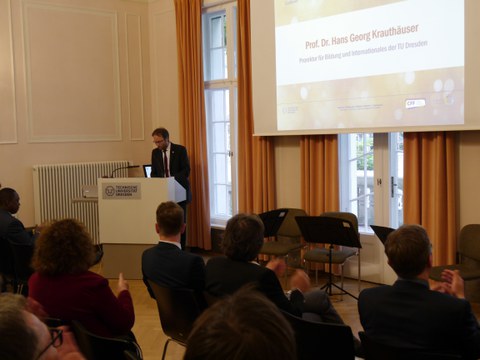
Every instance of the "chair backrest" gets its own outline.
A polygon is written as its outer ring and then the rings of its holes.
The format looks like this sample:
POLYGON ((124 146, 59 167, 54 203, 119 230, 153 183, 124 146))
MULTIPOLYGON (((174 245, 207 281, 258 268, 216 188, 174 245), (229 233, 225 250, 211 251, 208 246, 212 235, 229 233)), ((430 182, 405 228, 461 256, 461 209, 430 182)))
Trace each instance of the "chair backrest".
POLYGON ((0 273, 4 274, 6 276, 13 276, 14 274, 13 263, 13 257, 10 245, 8 239, 5 237, 0 236, 0 273))
POLYGON ((164 333, 172 339, 180 343, 185 344, 194 322, 204 309, 205 300, 200 298, 204 294, 197 294, 193 289, 177 288, 170 288, 161 286, 151 280, 147 280, 153 292, 156 299, 161 325, 164 333))
POLYGON ((461 355, 455 354, 441 353, 433 351, 429 351, 420 349, 402 348, 388 345, 374 341, 370 338, 362 331, 359 334, 366 360, 382 360, 386 359, 391 360, 402 360, 406 359, 413 360, 448 360, 461 359, 461 355))
POLYGON ((83 325, 77 321, 72 321, 71 327, 80 350, 85 357, 89 360, 118 359, 126 359, 125 351, 129 351, 134 353, 138 359, 142 359, 142 352, 138 345, 133 341, 120 338, 111 338, 99 336, 92 333, 85 329, 83 325))
POLYGON ((459 239, 458 247, 458 251, 461 257, 467 257, 475 260, 480 262, 480 224, 468 224, 463 227, 460 232, 459 239))
POLYGON ((33 257, 34 246, 30 245, 22 244, 17 244, 13 242, 9 241, 9 243, 13 257, 13 264, 15 279, 18 283, 26 283, 33 272, 31 265, 32 255, 33 257))
POLYGON ((277 239, 282 241, 282 238, 293 238, 299 241, 302 235, 297 223, 295 219, 296 216, 307 216, 306 210, 295 208, 288 208, 288 212, 277 233, 277 239))
POLYGON ((140 357, 134 352, 127 350, 125 350, 124 353, 125 359, 128 360, 141 360, 142 358, 140 357))
POLYGON ((352 331, 349 326, 342 324, 338 324, 309 321, 298 317, 286 312, 281 311, 290 323, 295 333, 298 357, 299 360, 327 359, 346 360, 351 360, 355 358, 354 340, 352 331))

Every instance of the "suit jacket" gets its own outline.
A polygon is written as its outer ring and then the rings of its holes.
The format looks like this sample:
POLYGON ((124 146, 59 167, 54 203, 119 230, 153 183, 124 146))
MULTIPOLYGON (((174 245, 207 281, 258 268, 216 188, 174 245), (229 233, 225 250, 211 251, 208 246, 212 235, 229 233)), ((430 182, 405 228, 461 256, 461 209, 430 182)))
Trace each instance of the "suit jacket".
MULTIPOLYGON (((177 181, 186 189, 186 202, 191 202, 192 197, 189 180, 190 168, 189 158, 188 157, 186 148, 181 145, 170 143, 170 147, 169 170, 170 176, 174 176, 177 181)), ((165 177, 165 172, 163 164, 163 153, 159 148, 153 149, 151 158, 152 168, 151 177, 165 177)))
POLYGON ((107 337, 127 335, 133 326, 135 319, 133 304, 129 291, 125 290, 120 292, 117 297, 112 291, 107 279, 93 272, 87 271, 79 274, 67 274, 55 276, 50 276, 34 273, 29 280, 29 296, 40 303, 49 316, 69 321, 78 320, 88 330, 98 335, 107 337))
POLYGON ((13 265, 11 259, 11 250, 8 241, 20 244, 34 245, 35 236, 26 230, 22 222, 16 218, 6 210, 0 208, 0 272, 8 274, 12 274, 13 270, 13 265))
POLYGON ((286 296, 276 275, 272 270, 250 262, 236 261, 223 256, 211 258, 207 263, 206 268, 206 291, 216 297, 232 294, 246 284, 253 283, 257 286, 258 290, 264 294, 281 309, 298 316, 302 316, 303 297, 296 297, 290 301, 286 296))
POLYGON ((393 286, 383 286, 363 290, 359 296, 358 305, 360 320, 366 334, 373 339, 390 345, 459 353, 466 359, 477 359, 480 355, 480 329, 468 301, 430 290, 426 282, 406 280, 397 280, 393 286))
POLYGON ((156 298, 155 297, 149 286, 147 278, 165 287, 178 288, 187 288, 192 289, 198 292, 203 292, 205 285, 205 265, 202 257, 198 255, 180 250, 176 245, 160 241, 157 245, 144 251, 142 258, 142 267, 143 279, 152 298, 156 298))

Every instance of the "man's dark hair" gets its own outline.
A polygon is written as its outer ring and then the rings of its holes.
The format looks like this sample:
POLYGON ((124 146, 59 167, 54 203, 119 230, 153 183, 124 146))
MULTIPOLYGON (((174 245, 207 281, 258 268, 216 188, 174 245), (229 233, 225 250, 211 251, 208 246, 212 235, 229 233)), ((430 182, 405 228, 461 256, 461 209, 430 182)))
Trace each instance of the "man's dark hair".
POLYGON ((14 199, 16 192, 14 189, 10 188, 6 187, 8 188, 4 188, 0 189, 0 208, 4 209, 8 207, 11 201, 14 199))
POLYGON ((164 138, 162 139, 168 140, 169 138, 169 133, 167 129, 162 127, 158 128, 157 128, 152 132, 152 136, 161 136, 164 138))
POLYGON ((413 279, 423 272, 428 264, 430 253, 431 255, 431 244, 427 233, 425 229, 419 225, 404 225, 389 234, 385 243, 385 254, 387 255, 390 265, 399 277, 407 279, 413 279))
POLYGON ((264 226, 262 220, 257 215, 249 214, 237 214, 228 220, 225 231, 222 243, 222 247, 226 256, 234 260, 245 261, 251 261, 256 258, 263 244, 264 230, 264 226))
POLYGON ((294 333, 289 323, 276 306, 262 294, 247 286, 241 289, 233 295, 218 301, 206 310, 196 321, 188 339, 184 360, 215 360, 220 359, 241 360, 245 359, 260 360, 285 360, 296 359, 296 347, 294 333))
POLYGON ((176 203, 171 201, 161 203, 157 208, 156 213, 156 221, 158 225, 161 234, 167 236, 172 236, 176 235, 180 233, 184 222, 184 213, 182 208, 176 203))

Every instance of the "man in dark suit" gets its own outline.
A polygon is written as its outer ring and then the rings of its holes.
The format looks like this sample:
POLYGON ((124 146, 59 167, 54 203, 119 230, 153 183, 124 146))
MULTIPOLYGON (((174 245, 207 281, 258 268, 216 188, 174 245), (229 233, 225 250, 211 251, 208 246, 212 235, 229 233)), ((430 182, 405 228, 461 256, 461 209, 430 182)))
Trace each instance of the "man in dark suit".
POLYGON ((173 202, 169 201, 160 204, 157 209, 156 214, 156 231, 159 237, 159 243, 153 247, 145 250, 142 256, 142 267, 143 279, 152 298, 155 298, 147 280, 149 279, 157 283, 162 286, 176 288, 187 288, 195 290, 199 292, 203 292, 205 283, 205 265, 202 257, 193 253, 182 251, 180 247, 180 235, 185 230, 185 226, 182 207, 173 202))
POLYGON ((360 294, 358 304, 361 323, 367 336, 378 342, 394 346, 421 349, 432 351, 462 354, 463 359, 476 359, 480 357, 480 331, 478 323, 464 294, 464 284, 457 271, 447 270, 442 274, 444 282, 440 283, 433 289, 429 289, 428 277, 432 265, 431 244, 425 229, 418 225, 404 225, 389 235, 385 244, 385 252, 388 258, 388 262, 398 276, 398 280, 391 286, 382 286, 363 290, 360 294))
POLYGON ((0 191, 0 272, 4 274, 11 274, 13 271, 13 266, 11 258, 11 253, 9 241, 18 244, 34 245, 35 239, 34 232, 26 230, 22 222, 14 216, 18 212, 20 205, 20 199, 18 194, 13 188, 2 188, 0 191))
POLYGON ((333 307, 327 294, 321 290, 310 290, 310 281, 306 273, 298 269, 291 278, 291 290, 285 294, 278 279, 286 269, 285 262, 278 259, 270 261, 265 268, 254 262, 263 243, 264 226, 260 218, 256 215, 238 214, 231 218, 227 223, 222 244, 226 257, 222 256, 211 258, 206 264, 206 291, 215 297, 221 297, 225 295, 232 294, 244 285, 253 283, 259 291, 263 293, 282 310, 301 317, 319 321, 338 323, 344 323, 333 307))
MULTIPOLYGON (((163 128, 157 128, 152 133, 153 141, 157 148, 153 149, 151 156, 152 169, 151 176, 154 177, 169 177, 173 176, 177 182, 185 188, 186 192, 186 200, 179 203, 184 211, 185 221, 186 223, 187 213, 187 204, 191 202, 192 198, 189 181, 190 165, 186 148, 184 146, 176 144, 170 142, 168 129, 163 128)), ((183 232, 181 239, 181 244, 183 250, 186 246, 186 232, 183 232)))

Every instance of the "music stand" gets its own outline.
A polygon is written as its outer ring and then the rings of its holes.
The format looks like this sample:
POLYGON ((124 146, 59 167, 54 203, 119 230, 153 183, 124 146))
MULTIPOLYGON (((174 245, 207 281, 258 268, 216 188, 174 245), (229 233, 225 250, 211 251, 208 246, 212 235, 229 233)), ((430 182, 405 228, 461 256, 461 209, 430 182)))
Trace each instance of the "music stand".
POLYGON ((262 221, 264 225, 264 237, 272 237, 276 235, 286 216, 288 212, 288 209, 278 209, 265 212, 258 215, 262 221))
POLYGON ((361 245, 358 233, 351 222, 345 219, 335 217, 321 216, 300 216, 295 218, 302 234, 306 242, 315 243, 329 244, 328 251, 325 255, 328 259, 329 268, 328 281, 321 289, 325 289, 329 295, 341 295, 346 294, 358 300, 358 298, 333 282, 332 265, 332 261, 334 245, 344 246, 354 248, 361 248, 361 245), (341 294, 332 294, 332 286, 341 291, 341 294))
POLYGON ((387 238, 389 234, 395 230, 395 229, 389 227, 374 225, 370 225, 375 234, 380 240, 383 243, 381 244, 385 244, 387 238))

